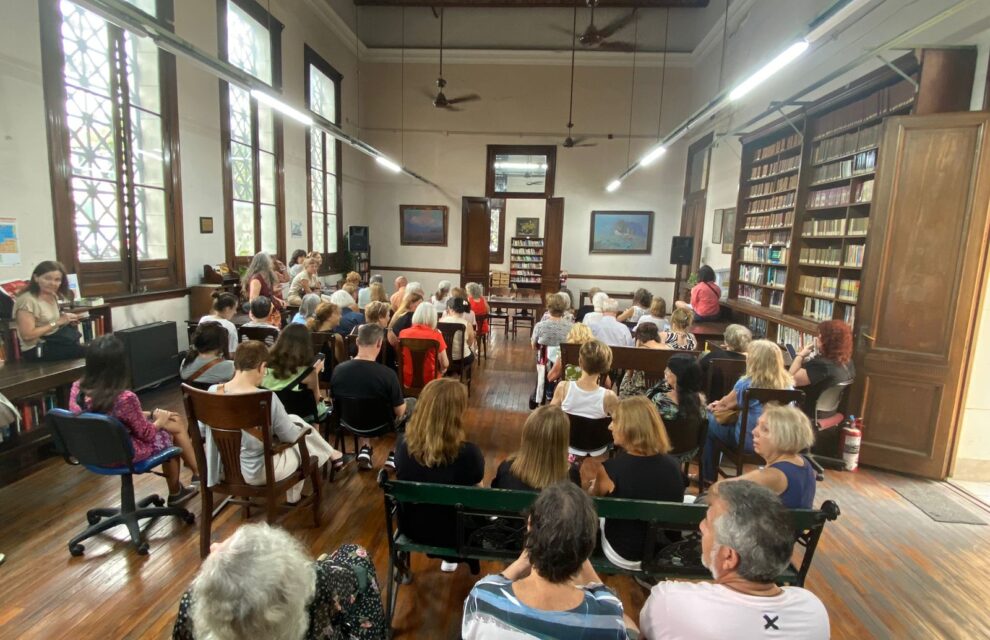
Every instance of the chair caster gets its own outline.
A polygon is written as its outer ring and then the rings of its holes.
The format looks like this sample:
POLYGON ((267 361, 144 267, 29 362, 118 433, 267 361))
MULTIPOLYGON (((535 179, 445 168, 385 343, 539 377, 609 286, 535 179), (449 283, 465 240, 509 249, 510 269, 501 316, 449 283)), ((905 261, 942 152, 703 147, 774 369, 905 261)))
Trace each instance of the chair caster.
POLYGON ((74 545, 70 545, 69 548, 70 554, 75 557, 78 557, 83 555, 85 547, 79 543, 74 545))
POLYGON ((195 515, 191 512, 187 512, 183 517, 184 522, 187 524, 194 524, 196 519, 195 515))
POLYGON ((153 504, 157 507, 161 507, 165 505, 165 500, 159 496, 155 495, 153 501, 152 499, 153 504))
POLYGON ((144 556, 149 554, 149 544, 145 541, 136 548, 138 554, 144 556))
POLYGON ((100 516, 99 516, 95 514, 87 514, 87 520, 89 525, 96 525, 100 520, 100 516))

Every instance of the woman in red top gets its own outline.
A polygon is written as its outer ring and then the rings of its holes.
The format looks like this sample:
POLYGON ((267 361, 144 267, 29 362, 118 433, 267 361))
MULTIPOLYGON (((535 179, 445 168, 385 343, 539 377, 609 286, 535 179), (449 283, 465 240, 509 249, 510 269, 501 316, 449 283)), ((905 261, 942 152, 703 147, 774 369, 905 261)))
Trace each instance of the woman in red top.
MULTIPOLYGON (((477 316, 490 314, 490 308, 486 300, 483 296, 483 290, 480 284, 476 283, 469 283, 465 286, 468 296, 468 300, 472 312, 477 316)), ((489 332, 489 325, 487 319, 482 322, 481 326, 477 328, 478 335, 487 335, 489 332)))
POLYGON ((709 265, 702 265, 698 271, 698 282, 691 290, 691 304, 681 301, 677 301, 674 307, 691 309, 694 314, 694 322, 716 321, 720 318, 721 312, 720 304, 721 288, 715 283, 716 279, 714 271, 709 265))
POLYGON ((271 257, 263 252, 259 252, 252 259, 243 278, 242 285, 247 294, 249 303, 259 296, 265 296, 272 302, 273 312, 282 310, 285 304, 281 297, 281 284, 275 271, 271 257))
MULTIPOLYGON (((430 353, 424 360, 424 381, 428 382, 443 376, 449 365, 447 354, 447 345, 441 332, 436 329, 437 321, 436 311, 431 304, 420 304, 413 315, 411 327, 403 330, 399 333, 399 339, 407 338, 428 339, 436 341, 438 345, 439 365, 439 371, 435 365, 435 360, 430 353)), ((413 363, 412 356, 408 348, 401 347, 402 369, 402 383, 406 386, 411 386, 413 381, 413 363)))

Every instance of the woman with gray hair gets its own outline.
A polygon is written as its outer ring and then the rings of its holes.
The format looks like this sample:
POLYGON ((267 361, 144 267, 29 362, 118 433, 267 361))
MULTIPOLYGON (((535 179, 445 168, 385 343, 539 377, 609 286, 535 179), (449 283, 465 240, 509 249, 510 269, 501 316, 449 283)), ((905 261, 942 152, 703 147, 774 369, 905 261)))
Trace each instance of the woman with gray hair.
POLYGON ((282 299, 280 283, 274 269, 274 265, 270 255, 264 252, 259 252, 252 259, 242 279, 242 287, 247 293, 249 303, 259 296, 268 297, 276 311, 281 311, 285 304, 282 299))
POLYGON ((294 324, 306 324, 308 319, 315 316, 317 307, 322 303, 322 297, 318 294, 311 293, 303 297, 298 311, 290 322, 294 324))
POLYGON ((355 545, 344 545, 332 554, 313 562, 300 542, 284 530, 263 524, 243 524, 226 541, 214 543, 191 587, 182 597, 172 636, 174 640, 232 640, 246 638, 273 640, 381 639, 386 635, 386 624, 374 566, 365 549, 355 545))
POLYGON ((357 305, 352 295, 347 291, 342 288, 331 294, 329 301, 338 306, 341 310, 341 318, 340 322, 334 331, 343 336, 347 336, 357 327, 364 323, 365 319, 363 314, 357 309, 357 305))
POLYGON ((447 308, 447 302, 450 296, 450 291, 453 284, 448 280, 443 280, 439 282, 437 290, 431 298, 431 302, 436 310, 438 316, 442 316, 445 312, 447 308))
POLYGON ((739 324, 731 324, 726 327, 724 334, 724 344, 720 346, 709 343, 709 348, 706 353, 701 356, 699 363, 706 378, 712 359, 745 360, 747 347, 752 340, 752 334, 748 328, 739 324))
MULTIPOLYGON (((443 376, 449 365, 449 360, 446 353, 448 348, 442 333, 436 329, 437 323, 437 316, 436 311, 432 305, 423 303, 418 305, 412 317, 412 325, 408 328, 402 330, 397 336, 400 341, 405 338, 434 340, 437 344, 437 361, 430 353, 423 361, 423 380, 427 382, 443 376), (439 370, 434 364, 439 360, 439 370)), ((402 369, 402 385, 411 386, 413 379, 413 357, 408 347, 401 347, 402 369)))
POLYGON ((581 321, 586 325, 590 325, 598 322, 602 319, 605 303, 609 298, 608 294, 602 291, 597 291, 592 297, 593 311, 586 313, 581 321))

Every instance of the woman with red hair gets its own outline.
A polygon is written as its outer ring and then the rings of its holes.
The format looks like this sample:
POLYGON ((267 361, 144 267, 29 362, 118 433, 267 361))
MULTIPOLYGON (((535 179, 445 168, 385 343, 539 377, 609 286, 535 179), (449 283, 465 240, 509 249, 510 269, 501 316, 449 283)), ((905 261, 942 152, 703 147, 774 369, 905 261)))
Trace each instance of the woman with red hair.
POLYGON ((819 323, 818 334, 813 345, 807 345, 797 353, 788 371, 793 375, 795 387, 804 391, 806 395, 805 412, 814 420, 829 417, 828 415, 816 415, 816 407, 818 399, 827 389, 837 384, 853 380, 855 373, 852 357, 852 336, 850 326, 840 319, 819 323), (811 354, 814 349, 818 354, 812 358, 811 354))

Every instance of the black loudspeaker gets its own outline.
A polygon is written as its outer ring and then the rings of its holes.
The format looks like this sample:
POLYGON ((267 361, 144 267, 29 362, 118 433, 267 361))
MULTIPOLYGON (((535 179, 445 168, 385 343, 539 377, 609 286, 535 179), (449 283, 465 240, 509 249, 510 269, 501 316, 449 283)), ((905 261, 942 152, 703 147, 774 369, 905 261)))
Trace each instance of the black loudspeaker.
POLYGON ((689 236, 674 236, 672 240, 670 259, 670 263, 674 265, 688 265, 692 262, 693 246, 693 237, 689 236))
POLYGON ((369 227, 365 226, 350 226, 348 233, 348 246, 350 251, 355 252, 369 252, 369 227))

